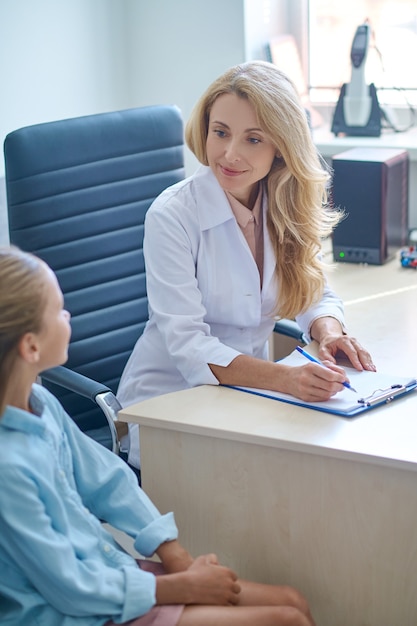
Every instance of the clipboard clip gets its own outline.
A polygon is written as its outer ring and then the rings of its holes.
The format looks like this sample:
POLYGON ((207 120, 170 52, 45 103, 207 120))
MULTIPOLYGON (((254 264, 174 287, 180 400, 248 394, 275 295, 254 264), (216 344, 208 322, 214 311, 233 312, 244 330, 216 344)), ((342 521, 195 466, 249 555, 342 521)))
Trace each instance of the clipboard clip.
POLYGON ((358 399, 358 401, 361 405, 369 407, 379 403, 388 403, 392 401, 395 397, 407 391, 407 386, 399 384, 395 384, 385 389, 379 389, 375 391, 369 396, 364 398, 358 399))

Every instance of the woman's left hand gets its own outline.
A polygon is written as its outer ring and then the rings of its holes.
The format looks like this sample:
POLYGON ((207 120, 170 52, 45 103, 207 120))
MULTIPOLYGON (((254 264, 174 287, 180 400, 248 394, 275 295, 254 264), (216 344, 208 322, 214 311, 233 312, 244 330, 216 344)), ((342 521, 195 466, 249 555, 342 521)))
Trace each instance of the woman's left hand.
POLYGON ((376 371, 376 368, 368 351, 359 343, 357 339, 345 334, 341 334, 337 336, 329 335, 323 338, 319 345, 319 357, 321 361, 328 360, 336 363, 336 354, 341 352, 345 354, 355 369, 362 370, 376 371))
POLYGON ((341 352, 348 358, 354 368, 358 370, 363 370, 376 371, 376 368, 368 351, 360 344, 358 340, 345 333, 340 324, 335 318, 323 317, 314 321, 311 328, 311 335, 319 344, 319 351, 318 355, 321 361, 327 360, 336 363, 336 355, 341 352))

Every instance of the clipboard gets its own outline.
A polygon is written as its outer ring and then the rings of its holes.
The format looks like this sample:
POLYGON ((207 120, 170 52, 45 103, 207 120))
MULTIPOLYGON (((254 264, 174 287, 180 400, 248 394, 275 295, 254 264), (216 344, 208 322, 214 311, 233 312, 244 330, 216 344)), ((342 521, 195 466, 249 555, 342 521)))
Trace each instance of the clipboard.
MULTIPOLYGON (((230 386, 237 390, 304 407, 348 418, 354 417, 373 408, 389 403, 417 389, 417 379, 400 377, 390 374, 382 374, 378 372, 364 371, 359 371, 349 367, 344 367, 352 386, 359 392, 356 394, 346 388, 325 402, 306 402, 288 394, 267 390, 249 387, 235 386, 230 386)), ((305 365, 305 358, 296 351, 278 362, 291 366, 305 365)))

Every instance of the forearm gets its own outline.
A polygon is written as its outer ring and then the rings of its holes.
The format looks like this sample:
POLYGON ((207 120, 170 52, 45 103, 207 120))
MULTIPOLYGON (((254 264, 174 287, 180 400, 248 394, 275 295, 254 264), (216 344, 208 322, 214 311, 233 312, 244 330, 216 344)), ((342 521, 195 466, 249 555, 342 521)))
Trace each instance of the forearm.
POLYGON ((275 362, 259 359, 246 355, 239 355, 226 367, 210 364, 209 366, 213 373, 219 381, 220 384, 227 385, 235 385, 259 388, 262 389, 268 389, 285 393, 289 392, 289 381, 292 368, 275 362))
POLYGON ((325 401, 335 394, 343 389, 342 384, 347 378, 343 369, 335 365, 330 368, 309 362, 300 366, 288 366, 278 362, 265 361, 244 355, 240 355, 227 367, 209 365, 221 384, 265 389, 288 394, 306 401, 325 401))
POLYGON ((156 552, 162 563, 166 572, 171 573, 179 572, 187 570, 193 562, 193 558, 189 553, 177 540, 172 540, 174 541, 165 542, 159 546, 156 552))

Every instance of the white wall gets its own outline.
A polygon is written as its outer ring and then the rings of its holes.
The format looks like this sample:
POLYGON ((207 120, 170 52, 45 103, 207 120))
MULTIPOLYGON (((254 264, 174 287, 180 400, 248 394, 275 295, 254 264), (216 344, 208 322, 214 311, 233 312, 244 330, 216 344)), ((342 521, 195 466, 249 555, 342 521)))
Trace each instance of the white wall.
MULTIPOLYGON (((196 100, 211 81, 230 66, 248 59, 264 58, 264 47, 269 37, 286 31, 285 8, 289 0, 0 0, 0 141, 2 146, 6 134, 23 126, 55 120, 145 105, 172 103, 180 107, 185 122, 196 100), (269 20, 265 19, 264 6, 270 6, 269 20)), ((0 157, 0 243, 7 238, 7 220, 5 216, 4 161, 0 157)), ((186 172, 191 173, 198 163, 186 149, 186 172)))
MULTIPOLYGON (((129 0, 128 48, 130 92, 132 106, 152 104, 175 104, 179 106, 186 121, 195 102, 209 84, 213 80, 230 66, 245 61, 244 0, 129 0)), ((186 167, 189 172, 195 167, 194 157, 186 150, 186 167)))
MULTIPOLYGON (((246 59, 266 59, 265 46, 274 36, 289 33, 288 12, 289 14, 288 5, 294 3, 294 0, 245 0, 244 6, 245 22, 245 41, 246 59)), ((300 0, 296 0, 297 5, 300 0)))
MULTIPOLYGON (((0 0, 0 140, 2 144, 6 134, 12 130, 26 125, 125 107, 129 105, 129 95, 127 91, 125 32, 126 16, 124 0, 0 0)), ((0 177, 3 173, 3 160, 1 160, 0 177)))
MULTIPOLYGON (((229 66, 245 60, 244 0, 117 0, 0 0, 0 141, 12 130, 29 124, 93 113, 158 103, 175 103, 180 107, 186 120, 196 99, 210 82, 229 66)), ((3 160, 0 161, 0 177, 4 174, 3 160)))
MULTIPOLYGON (((196 100, 211 81, 230 66, 250 58, 262 58, 264 46, 270 35, 284 31, 286 0, 0 0, 0 143, 8 132, 26 125, 69 117, 158 103, 174 103, 180 107, 186 120, 196 100), (271 7, 269 23, 264 20, 264 5, 271 7)), ((0 178, 4 173, 3 159, 0 160, 0 178)))

